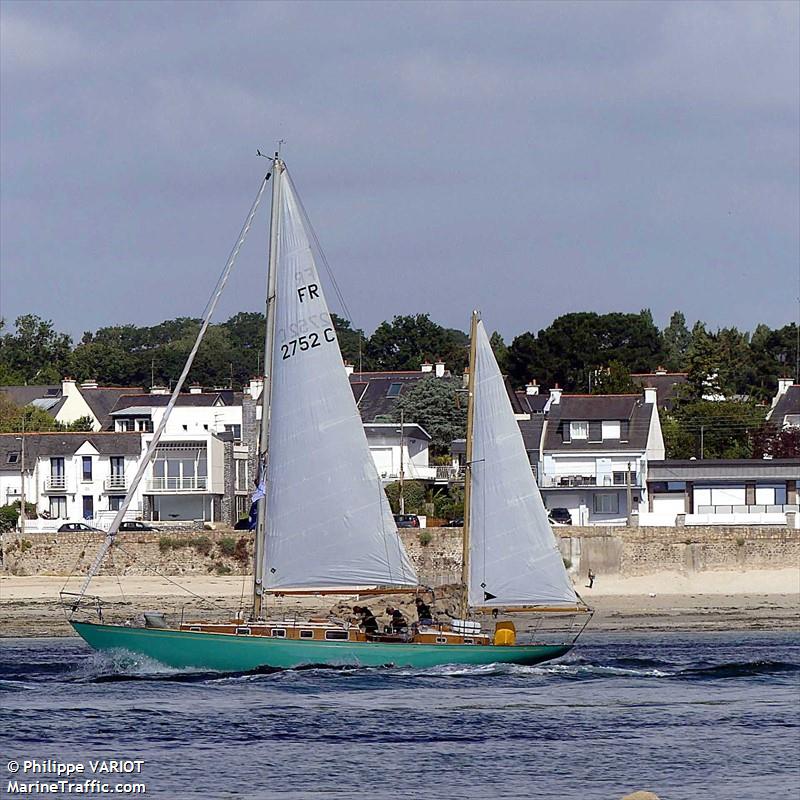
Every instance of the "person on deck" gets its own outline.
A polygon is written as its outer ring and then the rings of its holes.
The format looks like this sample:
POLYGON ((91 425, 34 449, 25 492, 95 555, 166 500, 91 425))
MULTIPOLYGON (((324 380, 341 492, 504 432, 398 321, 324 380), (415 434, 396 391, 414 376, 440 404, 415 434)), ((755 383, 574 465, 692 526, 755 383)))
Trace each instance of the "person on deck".
POLYGON ((353 606, 353 612, 360 617, 360 626, 363 627, 365 633, 371 635, 377 634, 379 630, 379 624, 374 614, 369 608, 365 607, 353 606))
POLYGON ((430 606, 423 601, 419 596, 415 600, 418 619, 420 625, 433 625, 433 617, 430 606))
POLYGON ((407 621, 400 610, 392 607, 386 609, 387 614, 391 615, 390 625, 392 633, 399 634, 407 630, 408 626, 407 621))

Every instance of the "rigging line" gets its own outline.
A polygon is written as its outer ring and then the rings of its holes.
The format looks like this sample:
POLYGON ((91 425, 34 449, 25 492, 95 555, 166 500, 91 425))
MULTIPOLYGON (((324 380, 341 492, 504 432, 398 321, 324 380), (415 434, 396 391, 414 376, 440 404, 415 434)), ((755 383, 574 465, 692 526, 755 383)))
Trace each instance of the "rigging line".
MULTIPOLYGON (((228 607, 224 600, 215 600, 199 594, 189 589, 161 572, 156 568, 149 565, 145 564, 144 569, 149 570, 169 583, 200 600, 208 603, 214 606, 218 606, 222 605, 226 608, 228 607)), ((136 556, 132 553, 128 551, 120 544, 116 541, 115 545, 121 552, 127 555, 136 561, 136 556)))
POLYGON ((203 320, 194 344, 147 450, 141 461, 123 501, 107 533, 106 538, 88 572, 79 593, 78 604, 86 592, 91 581, 113 543, 120 525, 146 470, 153 458, 156 448, 201 344, 217 304, 249 231, 271 174, 267 173, 263 179, 244 223, 240 231, 238 239, 231 251, 225 266, 204 309, 203 320))

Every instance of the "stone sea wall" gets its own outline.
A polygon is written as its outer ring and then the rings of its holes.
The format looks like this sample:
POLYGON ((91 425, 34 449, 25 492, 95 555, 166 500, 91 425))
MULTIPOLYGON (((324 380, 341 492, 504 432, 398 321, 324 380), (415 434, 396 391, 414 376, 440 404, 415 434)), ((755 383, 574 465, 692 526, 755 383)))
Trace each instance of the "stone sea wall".
MULTIPOLYGON (((685 528, 561 527, 555 529, 566 565, 582 576, 591 568, 597 574, 626 576, 647 575, 669 570, 687 573, 711 570, 761 570, 800 566, 800 530, 777 527, 732 527, 712 526, 685 528)), ((102 566, 101 575, 145 575, 157 572, 166 575, 248 575, 252 557, 252 533, 229 530, 167 531, 122 534, 102 566)), ((86 573, 103 541, 103 534, 4 534, 2 575, 65 575, 86 573)), ((449 528, 403 529, 400 535, 423 583, 435 586, 459 580, 462 548, 462 529, 449 528)))

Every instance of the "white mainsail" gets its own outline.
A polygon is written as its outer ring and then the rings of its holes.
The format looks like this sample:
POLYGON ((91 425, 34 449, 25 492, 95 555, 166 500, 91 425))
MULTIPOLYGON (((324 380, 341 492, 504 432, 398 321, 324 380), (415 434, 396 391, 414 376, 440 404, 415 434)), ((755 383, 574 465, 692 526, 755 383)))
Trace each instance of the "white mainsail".
POLYGON ((556 544, 499 368, 482 322, 478 322, 476 331, 470 507, 469 606, 575 605, 577 599, 556 544))
POLYGON ((400 540, 387 499, 373 461, 346 372, 305 225, 303 213, 287 173, 275 169, 275 178, 282 180, 278 247, 275 334, 272 374, 264 581, 267 590, 326 587, 417 586, 417 577, 400 540))

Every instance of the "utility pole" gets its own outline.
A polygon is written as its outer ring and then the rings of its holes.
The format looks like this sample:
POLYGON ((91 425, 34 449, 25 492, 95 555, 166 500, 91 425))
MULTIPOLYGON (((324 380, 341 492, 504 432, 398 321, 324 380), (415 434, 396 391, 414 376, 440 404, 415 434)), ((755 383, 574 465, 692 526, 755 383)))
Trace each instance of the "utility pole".
POLYGON ((25 414, 23 409, 22 421, 21 442, 21 467, 20 471, 21 481, 21 500, 19 521, 20 529, 20 535, 24 537, 25 531, 26 509, 25 484, 25 414))
POLYGON ((700 426, 700 459, 703 460, 704 458, 704 427, 705 427, 702 423, 700 426))
POLYGON ((400 460, 399 483, 399 510, 400 514, 405 514, 404 495, 404 455, 403 451, 404 447, 404 412, 401 408, 400 417, 400 460))
POLYGON ((626 471, 626 488, 627 510, 627 526, 630 527, 632 523, 632 497, 631 474, 631 464, 628 460, 626 471))

